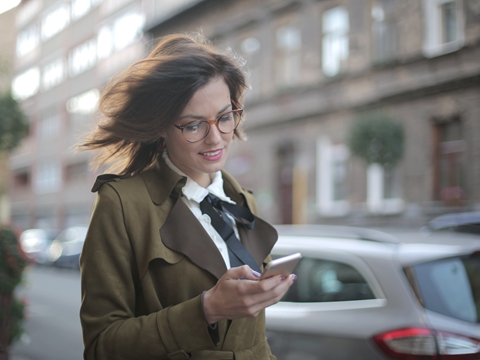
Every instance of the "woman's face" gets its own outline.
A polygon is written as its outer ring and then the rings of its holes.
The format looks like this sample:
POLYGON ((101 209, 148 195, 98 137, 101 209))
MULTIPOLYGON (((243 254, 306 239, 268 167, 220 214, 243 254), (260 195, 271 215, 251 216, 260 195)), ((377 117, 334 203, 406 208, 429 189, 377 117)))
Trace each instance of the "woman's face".
MULTIPOLYGON (((225 134, 220 133, 216 126, 212 125, 208 134, 204 139, 194 143, 190 143, 183 137, 182 132, 172 124, 167 129, 163 135, 165 139, 166 147, 171 161, 176 166, 184 173, 203 187, 207 187, 211 182, 211 178, 210 174, 217 172, 223 168, 227 158, 229 147, 232 141, 233 133, 225 134)), ((196 92, 189 103, 181 114, 180 119, 175 122, 176 125, 185 125, 190 122, 194 121, 215 119, 224 112, 232 109, 229 89, 225 81, 222 77, 217 77, 196 92)))

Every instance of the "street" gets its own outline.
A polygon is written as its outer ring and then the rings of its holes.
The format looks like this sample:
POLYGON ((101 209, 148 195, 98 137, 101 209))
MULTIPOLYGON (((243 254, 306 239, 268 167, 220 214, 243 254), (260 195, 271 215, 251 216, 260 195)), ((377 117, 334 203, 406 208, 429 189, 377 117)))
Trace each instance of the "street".
POLYGON ((80 305, 80 276, 78 271, 67 269, 62 269, 38 266, 31 266, 26 272, 24 283, 19 295, 26 298, 28 304, 27 313, 27 320, 25 324, 26 333, 20 342, 16 343, 11 350, 11 360, 81 360, 83 348, 80 323, 78 314, 80 305))

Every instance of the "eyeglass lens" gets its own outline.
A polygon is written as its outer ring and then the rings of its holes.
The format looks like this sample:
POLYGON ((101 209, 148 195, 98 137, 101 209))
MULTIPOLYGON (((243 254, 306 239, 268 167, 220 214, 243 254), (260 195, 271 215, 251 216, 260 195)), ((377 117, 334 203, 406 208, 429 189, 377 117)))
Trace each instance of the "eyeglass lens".
MULTIPOLYGON (((198 141, 206 137, 210 129, 210 124, 206 121, 200 121, 196 122, 192 122, 187 124, 183 127, 183 134, 186 140, 191 141, 198 141)), ((229 133, 233 131, 236 127, 239 121, 240 116, 237 111, 230 111, 223 114, 216 119, 216 125, 219 131, 223 133, 229 133)))

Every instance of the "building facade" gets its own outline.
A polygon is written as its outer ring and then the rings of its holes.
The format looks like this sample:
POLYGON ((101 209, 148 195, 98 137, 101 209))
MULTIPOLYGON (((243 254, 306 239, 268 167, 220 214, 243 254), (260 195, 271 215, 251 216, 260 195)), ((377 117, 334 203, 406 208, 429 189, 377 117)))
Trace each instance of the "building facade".
POLYGON ((219 45, 231 47, 246 60, 251 88, 246 98, 246 128, 248 143, 237 142, 227 165, 243 184, 256 193, 263 216, 276 223, 332 223, 375 226, 418 226, 440 213, 478 209, 480 204, 479 159, 480 115, 480 2, 475 0, 355 0, 251 1, 245 0, 228 2, 212 1, 151 28, 154 37, 177 31, 201 31, 219 45), (402 125, 405 133, 405 150, 401 161, 392 168, 367 164, 350 152, 348 144, 352 126, 361 117, 381 113, 402 125))
POLYGON ((125 0, 28 0, 19 7, 17 18, 16 76, 13 82, 14 93, 30 116, 30 135, 11 158, 12 186, 12 220, 23 227, 43 226, 60 227, 87 222, 94 197, 87 194, 96 174, 88 170, 89 154, 74 154, 72 147, 78 134, 93 124, 91 117, 99 92, 111 76, 145 54, 154 44, 157 37, 176 32, 201 32, 221 48, 232 48, 245 63, 251 87, 245 100, 247 142, 235 141, 226 168, 256 194, 263 217, 275 223, 334 223, 374 226, 418 226, 437 214, 480 208, 480 61, 480 0, 188 0, 178 1, 156 0, 133 1, 125 0), (403 126, 405 136, 404 155, 394 167, 367 164, 352 154, 348 145, 352 127, 360 117, 381 113, 403 126))

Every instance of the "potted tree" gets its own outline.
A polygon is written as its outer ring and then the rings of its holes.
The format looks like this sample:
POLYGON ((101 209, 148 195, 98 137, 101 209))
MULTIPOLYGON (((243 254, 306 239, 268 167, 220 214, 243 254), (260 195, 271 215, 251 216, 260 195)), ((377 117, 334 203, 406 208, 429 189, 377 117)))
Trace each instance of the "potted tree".
POLYGON ((399 203, 391 201, 399 199, 389 199, 389 203, 384 200, 385 195, 384 180, 386 175, 392 176, 395 165, 403 158, 405 137, 403 125, 393 120, 384 113, 371 113, 360 117, 354 122, 351 128, 349 138, 349 146, 351 153, 363 159, 368 167, 367 178, 368 176, 367 203, 369 209, 372 213, 376 213, 380 212, 387 213, 392 211, 392 204, 396 204, 394 208, 399 208, 399 203))

